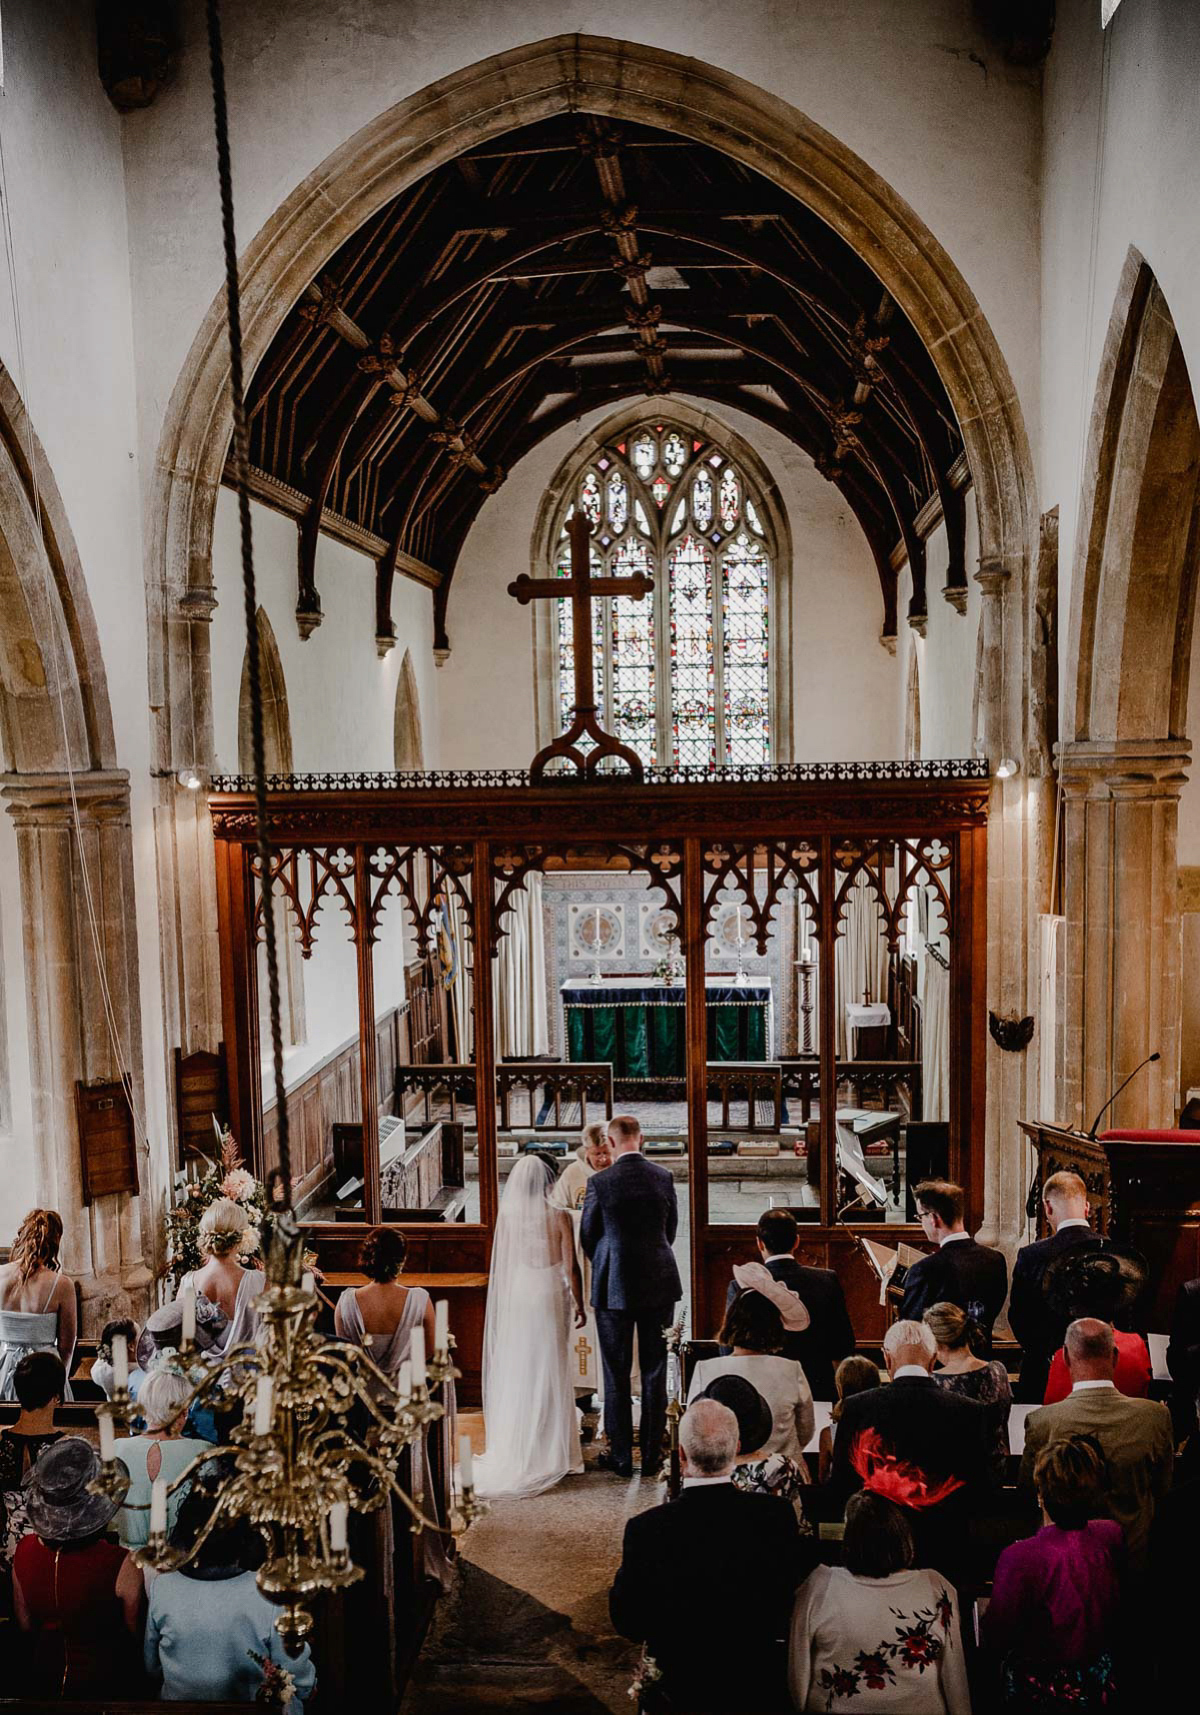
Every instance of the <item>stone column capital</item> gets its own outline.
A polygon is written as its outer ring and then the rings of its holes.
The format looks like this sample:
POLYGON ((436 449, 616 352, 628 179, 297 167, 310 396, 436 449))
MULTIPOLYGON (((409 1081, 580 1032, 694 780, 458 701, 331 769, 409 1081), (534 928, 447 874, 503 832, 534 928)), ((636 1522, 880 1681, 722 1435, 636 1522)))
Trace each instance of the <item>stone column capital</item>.
POLYGON ((124 770, 87 770, 70 776, 64 772, 39 774, 11 773, 0 775, 0 794, 18 827, 67 827, 73 824, 76 807, 82 819, 94 824, 128 817, 130 801, 128 772, 124 770))
POLYGON ((974 579, 985 596, 999 595, 1012 575, 1011 568, 1001 559, 997 557, 980 558, 974 579))
POLYGON ((1069 797, 1140 799, 1177 799, 1187 779, 1192 747, 1187 739, 1127 740, 1100 739, 1059 742, 1055 747, 1055 759, 1064 794, 1069 797))

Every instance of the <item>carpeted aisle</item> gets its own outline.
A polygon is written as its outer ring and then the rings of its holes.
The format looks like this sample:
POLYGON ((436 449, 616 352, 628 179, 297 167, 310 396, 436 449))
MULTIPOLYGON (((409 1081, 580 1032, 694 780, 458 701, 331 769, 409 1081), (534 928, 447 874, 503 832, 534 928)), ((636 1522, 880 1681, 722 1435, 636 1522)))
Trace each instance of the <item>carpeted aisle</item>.
MULTIPOLYGON (((501 1500, 469 1531, 453 1590, 441 1601, 402 1708, 404 1715, 456 1715, 457 1711, 541 1709, 560 1715, 592 1715, 633 1709, 627 1693, 640 1651, 613 1632, 608 1613, 608 1590, 619 1562, 625 1520, 663 1498, 662 1485, 589 1470, 584 1476, 569 1478, 545 1495, 523 1500, 501 1500)), ((476 1438, 477 1419, 460 1422, 476 1438)))

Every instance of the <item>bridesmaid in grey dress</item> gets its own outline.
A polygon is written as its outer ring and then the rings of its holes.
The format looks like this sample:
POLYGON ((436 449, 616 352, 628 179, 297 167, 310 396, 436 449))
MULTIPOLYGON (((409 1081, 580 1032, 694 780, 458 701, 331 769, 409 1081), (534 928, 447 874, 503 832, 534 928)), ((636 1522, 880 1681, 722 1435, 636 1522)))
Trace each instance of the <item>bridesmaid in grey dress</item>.
MULTIPOLYGON (((359 1288, 347 1287, 339 1297, 335 1311, 335 1330, 341 1338, 362 1346, 379 1369, 395 1382, 409 1355, 412 1333, 419 1326, 424 1329, 426 1354, 434 1350, 435 1314, 429 1294, 423 1287, 405 1288, 399 1280, 406 1252, 405 1238, 396 1227, 375 1228, 364 1241, 359 1263, 368 1283, 359 1288)), ((423 1534, 426 1575, 446 1585, 450 1568, 443 1536, 428 1530, 423 1534)), ((439 1390, 446 1414, 431 1433, 440 1435, 447 1470, 454 1446, 455 1399, 452 1381, 439 1390)), ((433 1487, 427 1447, 423 1442, 420 1468, 414 1471, 414 1498, 428 1514, 433 1487)), ((384 1508, 382 1517, 390 1517, 390 1509, 384 1508)))
MULTIPOLYGON (((24 1218, 14 1241, 8 1263, 0 1267, 0 1400, 15 1400, 14 1375, 21 1358, 29 1351, 41 1349, 57 1351, 69 1377, 77 1333, 77 1308, 74 1282, 61 1271, 59 1255, 63 1229, 60 1215, 54 1210, 34 1209, 24 1218)), ((63 1396, 68 1401, 73 1397, 68 1383, 63 1396)))

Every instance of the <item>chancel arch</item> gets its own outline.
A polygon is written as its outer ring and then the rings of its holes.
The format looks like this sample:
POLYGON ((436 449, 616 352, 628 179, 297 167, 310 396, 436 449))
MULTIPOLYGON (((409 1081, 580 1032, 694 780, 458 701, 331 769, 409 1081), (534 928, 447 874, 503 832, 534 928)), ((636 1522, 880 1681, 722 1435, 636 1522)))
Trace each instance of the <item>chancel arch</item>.
MULTIPOLYGON (((86 576, 53 473, 11 377, 0 367, 0 743, 5 887, 18 890, 21 945, 5 944, 6 992, 10 1010, 26 995, 27 1063, 10 1067, 16 1097, 3 1174, 13 1196, 62 1209, 64 1220, 64 1265, 81 1280, 86 1324, 104 1320, 111 1306, 145 1308, 152 1276, 142 1242, 138 1198, 122 1192, 84 1202, 76 1113, 76 1082, 125 1080, 139 1128, 145 1125, 136 941, 127 904, 134 897, 128 775, 119 768, 103 658, 86 576)), ((148 1154, 138 1147, 139 1190, 150 1193, 148 1154)), ((15 915, 6 908, 3 927, 11 929, 15 915)))
MULTIPOLYGON (((791 105, 720 69, 656 47, 589 36, 564 35, 508 51, 458 71, 398 103, 347 140, 283 202, 247 246, 241 260, 247 369, 254 376, 290 317, 316 331, 345 315, 322 272, 365 224, 429 173, 511 131, 570 115, 587 116, 599 148, 604 122, 662 129, 719 153, 750 181, 790 197, 852 252, 911 328, 916 361, 930 364, 969 464, 978 510, 984 647, 988 662, 983 735, 988 756, 1023 752, 1026 715, 1019 661, 1028 570, 1037 514, 1029 446, 1011 375, 985 315, 954 262, 914 210, 848 147, 791 105)), ((150 611, 160 619, 151 641, 152 676, 178 690, 156 701, 155 750, 166 759, 197 744, 211 756, 205 619, 214 601, 209 558, 213 508, 229 441, 223 295, 214 299, 173 391, 160 442, 149 551, 150 611)), ((747 328, 742 353, 756 410, 806 435, 835 472, 858 431, 857 408, 824 391, 807 401, 779 341, 747 328), (789 403, 770 401, 777 377, 789 403)), ((1023 843, 1030 838, 1022 799, 998 793, 993 820, 992 907, 1023 921, 1036 888, 1023 843), (1006 845, 999 831, 1011 811, 1016 832, 1006 845)), ((487 437, 440 422, 416 484, 402 496, 414 526, 457 474, 469 471, 477 486, 504 480, 479 454, 487 437)), ((178 943, 180 1029, 221 1031, 206 940, 197 934, 178 943)), ((168 843, 159 872, 188 898, 166 910, 174 921, 212 923, 209 892, 179 857, 197 838, 174 805, 158 824, 168 843)), ((401 412, 414 409, 420 376, 398 370, 386 324, 359 332, 355 364, 401 412)), ((439 648, 451 645, 446 574, 405 550, 397 534, 375 538, 382 581, 401 572, 433 586, 439 648)), ((993 945, 988 998, 1008 1012, 1024 1006, 1028 939, 1022 933, 993 945)), ((879 447, 879 473, 858 497, 870 517, 882 517, 903 492, 899 443, 889 429, 879 447)), ((995 1151, 1020 1108, 1016 1081, 1001 1078, 987 1116, 988 1148, 995 1151)), ((634 298, 621 340, 635 333, 652 367, 661 336, 674 363, 678 347, 634 298)), ((618 208, 596 216, 594 182, 591 225, 611 239, 605 266, 638 268, 625 259, 618 208)), ((573 380, 563 402, 533 414, 528 432, 539 439, 577 407, 573 380)), ((755 266, 750 237, 710 232, 735 268, 755 266)), ((727 402, 706 356, 674 380, 702 380, 715 406, 727 402)), ((1000 1207, 1000 1192, 988 1198, 988 1231, 1016 1226, 1019 1198, 1000 1207)), ((919 542, 908 529, 915 620, 925 600, 919 542)), ((363 420, 357 442, 325 447, 323 470, 346 452, 355 469, 370 422, 363 420)), ((885 585, 894 539, 875 529, 872 547, 885 585)), ((696 323, 701 347, 727 341, 728 330, 705 321, 696 323)), ((538 263, 510 241, 513 271, 537 272, 538 263)), ((669 390, 670 378, 647 369, 644 377, 655 396, 669 390)), ((507 385, 523 386, 520 362, 502 363, 507 385)), ((481 399, 481 429, 505 401, 481 399)), ((648 388, 626 375, 615 398, 648 388)), ((561 338, 544 362, 570 361, 561 338)), ((711 261, 714 249, 696 225, 701 253, 711 261)), ((325 516, 308 496, 313 532, 325 516)), ((433 408, 453 418, 452 403, 433 408)))
MULTIPOLYGON (((656 579, 654 593, 640 601, 611 597, 596 607, 595 650, 601 699, 613 731, 650 765, 708 767, 792 761, 792 540, 779 486, 753 447, 711 414, 674 401, 657 414, 643 404, 621 411, 592 430, 563 462, 543 497, 530 547, 535 576, 564 575, 568 568, 567 519, 579 508, 591 519, 593 569, 616 575, 642 571, 656 579)), ((537 745, 546 745, 568 724, 573 695, 570 608, 563 602, 535 607, 537 745)))
POLYGON ((1063 1116, 1086 1126, 1116 1083, 1152 1052, 1161 1054, 1118 1101, 1112 1121, 1123 1125, 1172 1125, 1177 1110, 1181 985, 1177 872, 1177 813, 1192 749, 1186 723, 1200 528, 1200 427, 1193 388, 1169 306, 1147 261, 1131 249, 1123 271, 1101 359, 1081 490, 1059 767, 1064 801, 1064 906, 1067 923, 1063 1116))

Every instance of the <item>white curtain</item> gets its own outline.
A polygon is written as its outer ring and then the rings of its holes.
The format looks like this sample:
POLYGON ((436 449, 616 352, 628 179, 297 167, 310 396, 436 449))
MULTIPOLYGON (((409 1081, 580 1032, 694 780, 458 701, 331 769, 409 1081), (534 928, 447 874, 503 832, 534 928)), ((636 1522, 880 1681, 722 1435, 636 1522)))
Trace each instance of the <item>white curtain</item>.
POLYGON ((1037 1033, 1038 1061, 1039 1118, 1052 1121, 1058 1119, 1059 1015, 1058 994, 1059 939, 1066 918, 1056 915, 1044 914, 1039 917, 1039 999, 1037 1033))
POLYGON ((922 1003, 922 1052, 923 1118, 928 1121, 941 1121, 949 1118, 949 971, 926 947, 922 961, 921 999, 922 1003))
POLYGON ((447 882, 443 890, 448 926, 457 950, 455 975, 449 987, 449 1002, 454 1024, 458 1062, 471 1063, 474 1057, 472 982, 473 947, 467 932, 465 911, 456 889, 447 882))
POLYGON ((512 895, 512 908, 504 917, 495 973, 498 1056, 527 1058, 549 1053, 549 1041, 543 915, 542 875, 533 871, 526 876, 524 886, 512 895))
POLYGON ((846 1005, 862 1003, 869 991, 872 1002, 886 1003, 888 960, 886 938, 877 895, 865 877, 859 872, 850 891, 836 946, 836 980, 838 1000, 836 1023, 836 1054, 839 1059, 848 1057, 846 1005))

